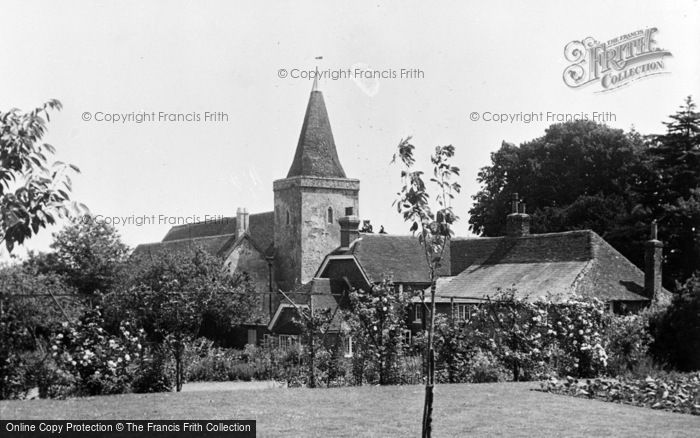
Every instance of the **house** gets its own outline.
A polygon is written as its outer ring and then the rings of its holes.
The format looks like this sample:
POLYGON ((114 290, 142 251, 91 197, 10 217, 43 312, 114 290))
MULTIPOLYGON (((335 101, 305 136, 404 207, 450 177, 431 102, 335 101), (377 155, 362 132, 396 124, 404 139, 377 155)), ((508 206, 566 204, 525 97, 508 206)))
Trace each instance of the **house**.
MULTIPOLYGON (((530 217, 514 193, 513 210, 507 217, 507 234, 501 237, 479 238, 452 238, 445 249, 436 284, 436 312, 468 319, 471 307, 508 289, 513 289, 517 296, 533 300, 548 297, 556 301, 572 296, 595 297, 606 303, 611 312, 620 313, 635 311, 650 304, 652 300, 670 302, 670 293, 661 286, 662 243, 656 239, 655 223, 652 227, 652 235, 646 246, 646 265, 644 273, 594 232, 587 230, 540 234, 530 234, 530 217)), ((384 281, 390 281, 397 290, 417 292, 409 321, 413 333, 424 328, 429 301, 430 278, 423 251, 416 237, 381 234, 366 234, 357 232, 357 217, 341 217, 341 237, 338 248, 327 255, 317 271, 313 282, 321 281, 336 285, 336 293, 342 292, 342 287, 367 290, 384 281)))
MULTIPOLYGON (((273 182, 273 211, 253 214, 239 208, 235 217, 173 227, 160 242, 137 246, 135 254, 148 257, 198 246, 223 259, 226 270, 248 272, 261 296, 262 319, 250 323, 234 344, 269 342, 295 343, 300 329, 292 322, 299 309, 343 307, 349 290, 370 288, 387 280, 399 290, 425 291, 431 283, 422 248, 414 236, 364 233, 359 232, 359 180, 347 177, 339 159, 322 92, 315 80, 307 105, 293 160, 286 177, 273 182)), ((514 288, 518 294, 532 298, 548 294, 564 297, 573 294, 597 297, 609 304, 611 310, 636 309, 649 303, 653 297, 664 298, 669 293, 661 288, 661 243, 654 237, 648 242, 646 272, 642 272, 591 230, 544 234, 530 234, 530 219, 515 193, 512 212, 507 218, 507 236, 491 238, 452 238, 446 248, 438 272, 436 303, 438 311, 468 317, 469 307, 505 289, 514 288)), ((410 321, 414 331, 424 326, 426 304, 417 296, 410 321)), ((343 328, 336 320, 332 329, 337 332, 343 328)))

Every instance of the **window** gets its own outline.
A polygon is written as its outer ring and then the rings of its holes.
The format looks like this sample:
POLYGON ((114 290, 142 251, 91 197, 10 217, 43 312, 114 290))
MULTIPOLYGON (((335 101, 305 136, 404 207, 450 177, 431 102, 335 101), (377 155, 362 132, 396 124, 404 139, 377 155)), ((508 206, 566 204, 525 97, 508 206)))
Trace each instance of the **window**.
POLYGON ((298 339, 296 335, 279 335, 279 347, 282 349, 287 350, 294 347, 298 344, 298 339))
POLYGON ((458 320, 469 321, 472 313, 472 305, 470 304, 460 304, 458 305, 456 311, 457 309, 456 315, 458 320))
POLYGON ((329 224, 333 224, 333 211, 332 207, 329 207, 327 211, 327 221, 329 224))
POLYGON ((403 337, 402 342, 404 347, 410 347, 412 344, 412 335, 411 330, 407 329, 402 331, 404 332, 402 333, 403 337))
POLYGON ((423 303, 418 303, 414 305, 414 322, 422 322, 423 316, 423 303))
POLYGON ((344 357, 349 358, 353 356, 353 340, 351 336, 347 336, 343 338, 344 356, 344 357))
POLYGON ((273 346, 274 337, 269 334, 264 334, 263 337, 263 345, 264 347, 269 348, 273 346))
POLYGON ((289 225, 290 225, 291 221, 290 214, 288 210, 286 213, 286 224, 289 225))

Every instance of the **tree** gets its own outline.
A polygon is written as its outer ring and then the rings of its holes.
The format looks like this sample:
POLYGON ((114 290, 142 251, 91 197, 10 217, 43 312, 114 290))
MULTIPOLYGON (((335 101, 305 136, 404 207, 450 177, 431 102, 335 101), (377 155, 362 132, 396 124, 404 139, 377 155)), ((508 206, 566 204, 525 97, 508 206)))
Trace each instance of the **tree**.
POLYGON ((122 241, 114 226, 95 220, 89 216, 84 216, 59 232, 53 234, 53 241, 50 246, 56 253, 45 255, 37 255, 31 254, 28 263, 42 269, 65 275, 67 283, 74 287, 82 294, 91 295, 98 291, 107 292, 114 284, 120 267, 126 261, 129 249, 122 241))
MULTIPOLYGON (((77 166, 56 162, 49 164, 48 156, 55 153, 55 148, 49 144, 40 142, 46 131, 46 123, 49 119, 49 110, 61 110, 61 103, 57 100, 50 100, 42 106, 28 113, 23 113, 16 109, 0 113, 0 243, 4 242, 10 253, 16 244, 21 244, 41 229, 56 222, 56 217, 69 216, 71 181, 67 173, 68 169, 79 173, 77 166)), ((72 204, 73 208, 87 210, 84 205, 72 204)))
POLYGON ((41 370, 50 352, 46 346, 51 333, 60 325, 76 318, 82 309, 74 290, 63 283, 61 278, 52 273, 43 274, 22 265, 14 265, 0 268, 0 399, 13 398, 20 395, 30 388, 36 386, 42 387, 41 370))
POLYGON ((499 150, 491 154, 492 164, 481 169, 476 180, 483 186, 473 198, 475 202, 470 211, 470 227, 475 233, 487 236, 505 235, 505 220, 508 213, 511 194, 518 193, 527 203, 528 209, 533 212, 532 231, 537 233, 564 231, 573 229, 590 228, 602 234, 615 227, 636 203, 634 188, 639 184, 643 148, 641 137, 635 133, 626 134, 621 130, 588 121, 576 121, 551 125, 546 131, 544 136, 517 146, 504 142, 499 150))
POLYGON ((664 134, 651 137, 648 152, 648 166, 654 170, 644 187, 640 211, 650 217, 658 220, 660 234, 665 242, 664 276, 671 279, 665 283, 671 285, 676 281, 682 283, 690 277, 700 263, 700 114, 696 110, 692 98, 688 97, 684 104, 676 114, 669 116, 673 120, 664 123, 668 131, 664 134))
POLYGON ((162 253, 152 258, 148 256, 134 257, 125 271, 125 275, 113 291, 104 297, 105 316, 114 327, 124 318, 134 319, 136 326, 144 328, 150 341, 167 347, 172 354, 176 365, 175 381, 177 391, 181 391, 183 371, 183 355, 186 344, 199 336, 205 321, 211 321, 228 327, 254 321, 259 302, 252 285, 245 275, 231 275, 222 268, 222 261, 198 247, 188 251, 162 253))
POLYGON ((454 213, 451 203, 455 195, 461 191, 461 185, 452 179, 459 175, 459 168, 450 164, 450 160, 454 156, 455 148, 451 145, 436 147, 431 159, 433 167, 433 176, 429 179, 436 187, 438 193, 435 197, 436 211, 431 208, 429 196, 422 171, 413 169, 415 162, 413 154, 415 147, 410 142, 411 136, 400 141, 397 154, 394 155, 392 163, 396 162, 397 155, 403 166, 401 177, 403 185, 394 204, 406 222, 411 224, 410 231, 418 236, 419 242, 423 248, 431 285, 430 290, 430 322, 428 330, 428 372, 426 387, 422 432, 422 437, 430 437, 432 428, 432 416, 433 390, 435 378, 435 363, 433 343, 435 319, 435 296, 437 271, 441 264, 443 254, 453 233, 451 226, 458 218, 454 213))

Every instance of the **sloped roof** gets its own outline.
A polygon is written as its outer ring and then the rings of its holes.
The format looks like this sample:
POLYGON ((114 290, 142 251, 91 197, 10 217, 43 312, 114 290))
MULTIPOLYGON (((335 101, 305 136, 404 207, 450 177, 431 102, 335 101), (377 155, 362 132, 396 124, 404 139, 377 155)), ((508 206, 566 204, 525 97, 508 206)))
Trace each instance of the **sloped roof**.
POLYGON ((190 250, 198 246, 213 255, 220 255, 224 247, 236 241, 236 234, 223 234, 225 235, 209 236, 176 240, 170 240, 161 242, 142 244, 137 246, 132 254, 135 256, 141 256, 145 255, 156 256, 165 252, 177 252, 190 250))
POLYGON ((437 295, 467 298, 479 298, 493 295, 500 289, 515 288, 518 294, 534 299, 548 294, 559 295, 575 294, 598 297, 603 300, 636 301, 648 300, 643 295, 644 274, 593 231, 583 230, 570 232, 529 235, 517 238, 504 237, 465 239, 453 243, 452 267, 457 275, 437 289, 437 295))
MULTIPOLYGON (((351 246, 348 250, 337 251, 336 254, 353 254, 360 265, 372 282, 379 282, 385 279, 390 279, 397 283, 429 283, 430 279, 423 248, 415 236, 361 233, 359 238, 351 246)), ((444 253, 442 266, 438 271, 438 275, 450 275, 450 251, 447 247, 444 253)))
POLYGON ((287 178, 298 176, 308 176, 346 178, 345 173, 340 163, 322 93, 314 89, 310 95, 294 159, 288 173, 287 178))
MULTIPOLYGON (((170 229, 164 238, 163 242, 227 235, 235 235, 237 226, 237 217, 224 217, 215 220, 190 224, 175 226, 170 229)), ((274 241, 274 212, 263 212, 265 213, 249 214, 249 223, 248 234, 254 244, 262 251, 267 251, 274 241)))

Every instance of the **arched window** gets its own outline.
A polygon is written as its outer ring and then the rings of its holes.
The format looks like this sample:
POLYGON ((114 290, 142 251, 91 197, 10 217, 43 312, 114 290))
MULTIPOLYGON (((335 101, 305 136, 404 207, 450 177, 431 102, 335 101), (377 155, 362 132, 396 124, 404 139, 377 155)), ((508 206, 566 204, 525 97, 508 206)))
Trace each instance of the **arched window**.
POLYGON ((290 214, 288 210, 286 213, 286 224, 289 225, 291 221, 290 218, 290 214))
POLYGON ((333 211, 332 207, 329 207, 327 211, 327 222, 330 224, 334 223, 333 222, 333 211))

